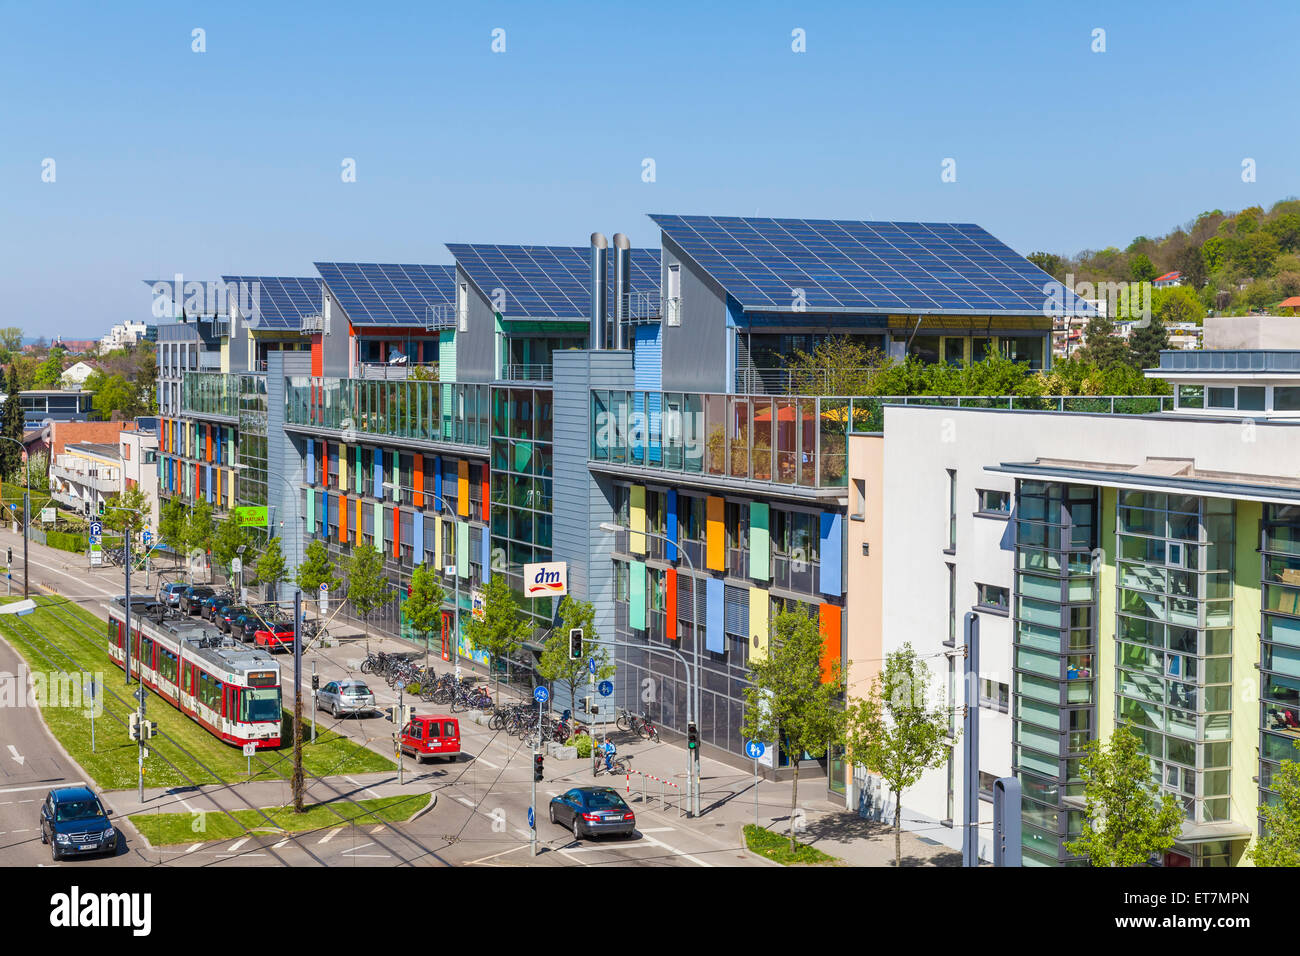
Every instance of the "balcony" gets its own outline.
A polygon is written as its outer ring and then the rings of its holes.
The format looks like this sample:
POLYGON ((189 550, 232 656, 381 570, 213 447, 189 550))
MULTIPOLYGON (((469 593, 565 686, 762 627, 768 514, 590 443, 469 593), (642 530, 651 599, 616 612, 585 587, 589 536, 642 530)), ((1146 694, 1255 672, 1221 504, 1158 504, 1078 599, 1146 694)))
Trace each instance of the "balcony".
POLYGON ((50 465, 50 476, 64 482, 95 490, 103 494, 117 494, 120 490, 120 477, 115 469, 107 468, 79 468, 65 462, 50 465))
POLYGON ((487 447, 489 439, 490 386, 414 380, 392 381, 359 378, 329 379, 296 376, 288 379, 286 389, 286 424, 333 430, 349 435, 372 435, 385 438, 405 438, 429 442, 487 447))
POLYGON ((503 368, 503 380, 511 382, 532 382, 539 381, 548 382, 552 381, 553 366, 549 363, 541 364, 510 363, 503 368))

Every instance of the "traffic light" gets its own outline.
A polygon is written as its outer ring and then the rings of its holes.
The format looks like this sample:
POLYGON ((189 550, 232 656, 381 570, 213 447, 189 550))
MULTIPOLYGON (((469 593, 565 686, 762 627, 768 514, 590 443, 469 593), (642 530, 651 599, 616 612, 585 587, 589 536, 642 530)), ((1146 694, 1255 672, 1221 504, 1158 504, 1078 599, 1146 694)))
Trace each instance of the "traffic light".
POLYGON ((151 721, 146 721, 141 725, 143 729, 143 739, 149 739, 156 735, 158 727, 157 722, 151 721))
POLYGON ((583 698, 578 700, 578 708, 581 713, 588 713, 588 704, 587 699, 583 698))
POLYGON ((319 691, 319 677, 316 673, 311 676, 311 686, 313 691, 319 691))
POLYGON ((697 725, 692 721, 688 726, 687 734, 688 750, 693 751, 698 751, 699 747, 699 737, 697 725))
POLYGON ((12 546, 8 548, 7 564, 12 566, 13 560, 13 551, 12 546))
POLYGON ((140 728, 140 716, 138 712, 132 711, 129 715, 128 727, 129 735, 129 739, 137 741, 141 739, 140 728))
POLYGON ((570 648, 569 657, 574 660, 580 659, 583 655, 582 651, 583 631, 581 628, 574 628, 569 631, 570 648))
POLYGON ((534 782, 542 782, 544 775, 544 759, 542 753, 534 753, 534 782))
POLYGON ((387 721, 391 722, 395 722, 395 718, 397 715, 397 706, 391 706, 383 709, 383 712, 387 721))

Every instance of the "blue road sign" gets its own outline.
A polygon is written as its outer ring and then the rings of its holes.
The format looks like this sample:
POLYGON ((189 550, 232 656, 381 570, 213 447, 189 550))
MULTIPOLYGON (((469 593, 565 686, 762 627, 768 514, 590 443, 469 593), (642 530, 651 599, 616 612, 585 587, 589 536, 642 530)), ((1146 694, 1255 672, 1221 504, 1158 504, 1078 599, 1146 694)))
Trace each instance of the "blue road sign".
POLYGON ((543 686, 538 686, 534 691, 533 697, 540 703, 545 703, 549 698, 549 692, 547 688, 543 686))
POLYGON ((598 691, 602 697, 607 697, 611 695, 613 691, 613 685, 611 681, 605 680, 598 685, 598 691))
POLYGON ((530 829, 534 828, 535 822, 534 809, 530 806, 528 810, 528 825, 530 829))
POLYGON ((147 546, 151 543, 152 539, 152 533, 148 530, 144 530, 142 533, 142 541, 145 546, 147 546))
POLYGON ((756 760, 761 758, 765 752, 765 746, 762 742, 756 741, 748 741, 745 748, 747 755, 751 758, 756 760))
POLYGON ((589 658, 588 663, 588 667, 591 674, 594 675, 597 673, 597 666, 594 658, 589 658))
POLYGON ((98 521, 91 521, 89 528, 89 532, 93 540, 94 539, 98 539, 102 534, 102 523, 98 521))

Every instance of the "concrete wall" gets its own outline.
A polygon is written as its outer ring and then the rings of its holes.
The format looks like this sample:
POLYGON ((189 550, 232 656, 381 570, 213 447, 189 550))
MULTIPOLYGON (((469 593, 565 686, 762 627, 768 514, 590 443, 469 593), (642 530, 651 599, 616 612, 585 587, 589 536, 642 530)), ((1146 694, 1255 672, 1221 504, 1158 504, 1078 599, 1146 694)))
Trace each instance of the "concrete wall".
POLYGON ((1290 316, 1242 316, 1238 317, 1211 317, 1204 320, 1203 347, 1207 349, 1300 349, 1300 317, 1290 316))

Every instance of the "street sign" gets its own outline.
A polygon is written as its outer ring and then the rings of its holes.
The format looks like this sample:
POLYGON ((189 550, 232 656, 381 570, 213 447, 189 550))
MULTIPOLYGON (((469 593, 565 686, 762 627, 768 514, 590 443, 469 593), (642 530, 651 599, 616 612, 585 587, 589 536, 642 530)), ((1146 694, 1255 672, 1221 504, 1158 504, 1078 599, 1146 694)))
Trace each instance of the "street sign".
POLYGON ((233 509, 240 527, 267 527, 269 522, 267 506, 241 506, 233 509))
POLYGON ((543 597, 548 596, 561 597, 567 595, 567 562, 546 562, 542 563, 525 564, 524 573, 525 595, 529 597, 543 597))
POLYGON ((102 523, 98 521, 92 521, 89 527, 89 531, 92 542, 98 540, 102 534, 102 523))
POLYGON ((142 531, 142 543, 146 548, 152 543, 153 537, 152 532, 146 529, 142 531))
POLYGON ((597 672, 597 666, 594 658, 588 658, 588 666, 589 672, 594 676, 597 672))
POLYGON ((233 574, 240 574, 242 571, 242 559, 236 557, 231 560, 231 570, 233 574))
POLYGON ((56 520, 56 509, 52 507, 46 507, 41 509, 41 515, 40 519, 42 523, 54 523, 56 520))
POLYGON ((748 756, 753 759, 757 760, 762 757, 765 751, 765 746, 762 742, 750 740, 746 743, 745 750, 748 756))
POLYGON ((544 686, 538 686, 534 691, 533 697, 540 703, 546 703, 549 699, 549 690, 544 686))
POLYGON ((329 586, 323 583, 319 587, 319 612, 323 616, 328 614, 329 598, 329 586))
POLYGON ((257 746, 255 742, 251 742, 243 745, 243 756, 250 757, 256 754, 257 746))
POLYGON ((535 827, 535 820, 534 809, 530 806, 528 810, 528 825, 531 830, 535 827))
POLYGON ((598 691, 602 697, 607 697, 611 695, 613 691, 613 685, 611 681, 606 680, 599 683, 598 687, 598 691))

